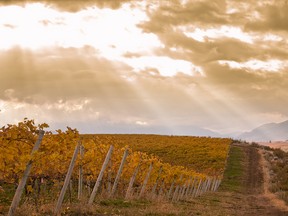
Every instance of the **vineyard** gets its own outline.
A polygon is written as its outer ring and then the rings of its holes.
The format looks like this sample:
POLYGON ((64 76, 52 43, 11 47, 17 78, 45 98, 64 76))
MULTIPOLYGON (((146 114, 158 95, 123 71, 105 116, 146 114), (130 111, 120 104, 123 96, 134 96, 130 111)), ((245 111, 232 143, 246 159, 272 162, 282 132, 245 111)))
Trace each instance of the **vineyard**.
MULTIPOLYGON (((119 198, 127 200, 152 199, 164 199, 172 202, 190 200, 206 192, 217 190, 222 178, 231 141, 230 139, 175 136, 143 135, 80 135, 78 131, 68 127, 66 131, 58 130, 54 133, 47 131, 48 124, 35 125, 33 120, 25 119, 16 125, 3 126, 0 130, 0 190, 0 211, 7 212, 11 203, 13 204, 17 192, 16 188, 23 182, 23 175, 27 170, 28 165, 32 166, 24 186, 24 194, 21 199, 21 204, 29 203, 34 205, 37 212, 44 205, 52 203, 56 206, 49 210, 55 214, 63 213, 62 203, 85 202, 91 205, 98 199, 119 198), (38 141, 39 150, 32 151, 38 141)), ((15 210, 10 207, 9 214, 13 215, 15 210)))

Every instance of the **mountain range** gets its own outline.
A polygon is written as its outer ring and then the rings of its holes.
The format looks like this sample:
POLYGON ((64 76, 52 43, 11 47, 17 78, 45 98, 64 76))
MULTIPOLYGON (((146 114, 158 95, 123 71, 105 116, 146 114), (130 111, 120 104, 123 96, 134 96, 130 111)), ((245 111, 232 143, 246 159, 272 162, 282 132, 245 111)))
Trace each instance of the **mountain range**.
POLYGON ((239 139, 249 141, 284 141, 288 140, 288 120, 280 123, 270 123, 262 125, 248 132, 243 133, 236 138, 239 139))

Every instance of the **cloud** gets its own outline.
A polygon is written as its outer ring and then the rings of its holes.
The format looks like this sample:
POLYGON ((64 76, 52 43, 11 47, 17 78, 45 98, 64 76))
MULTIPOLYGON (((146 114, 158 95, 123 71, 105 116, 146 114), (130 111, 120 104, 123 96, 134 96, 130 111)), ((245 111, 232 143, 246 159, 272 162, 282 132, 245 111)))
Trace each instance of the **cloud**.
POLYGON ((288 29, 288 16, 287 12, 288 8, 288 4, 287 1, 283 1, 279 0, 281 1, 271 1, 258 7, 256 10, 259 14, 259 18, 253 21, 246 24, 246 28, 249 30, 264 31, 287 31, 288 29))
POLYGON ((88 7, 96 6, 102 8, 106 8, 118 9, 123 4, 129 2, 131 2, 131 0, 111 0, 107 1, 103 0, 77 0, 79 1, 71 0, 64 0, 66 1, 58 0, 27 0, 23 2, 22 0, 8 0, 6 1, 0 1, 2 2, 0 4, 5 5, 24 5, 28 3, 45 3, 46 5, 55 7, 59 9, 59 10, 71 12, 77 12, 88 7))
POLYGON ((225 0, 218 0, 213 2, 209 1, 189 1, 185 4, 181 4, 179 1, 175 1, 171 2, 165 1, 157 10, 153 10, 150 14, 148 10, 148 13, 150 16, 150 21, 146 22, 141 25, 144 30, 149 32, 164 33, 166 29, 172 26, 183 25, 189 23, 200 24, 204 25, 217 24, 226 24, 228 18, 225 14, 225 10, 226 6, 225 0))
POLYGON ((158 1, 74 1, 70 4, 56 1, 41 1, 47 4, 26 4, 22 7, 18 7, 16 1, 9 1, 10 7, 0 7, 0 32, 4 39, 0 41, 0 98, 1 120, 13 117, 20 120, 27 115, 50 122, 56 127, 70 124, 91 132, 93 127, 102 132, 124 131, 169 132, 187 130, 193 125, 218 131, 230 132, 249 129, 266 121, 281 120, 288 116, 287 106, 288 88, 287 60, 288 52, 285 5, 272 1, 223 1, 158 1), (17 20, 10 16, 11 12, 18 11, 17 20))

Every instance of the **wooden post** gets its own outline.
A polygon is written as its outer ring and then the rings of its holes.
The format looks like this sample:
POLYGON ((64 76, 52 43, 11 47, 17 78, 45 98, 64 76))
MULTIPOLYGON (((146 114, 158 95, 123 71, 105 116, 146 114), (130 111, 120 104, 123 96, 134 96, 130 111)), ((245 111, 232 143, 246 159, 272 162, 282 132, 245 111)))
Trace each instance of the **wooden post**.
POLYGON ((70 180, 74 166, 75 164, 79 149, 79 145, 77 143, 77 146, 75 148, 74 153, 71 160, 67 173, 65 179, 62 189, 58 198, 58 199, 54 213, 56 215, 58 215, 61 208, 65 193, 70 182, 70 180))
POLYGON ((221 183, 221 179, 218 179, 217 182, 215 190, 216 192, 221 183))
POLYGON ((117 175, 114 182, 110 196, 113 196, 115 193, 118 183, 119 180, 122 173, 122 172, 124 165, 125 162, 128 155, 129 151, 127 148, 124 152, 121 163, 118 170, 117 175))
POLYGON ((151 194, 152 192, 152 196, 157 195, 155 194, 156 190, 156 189, 158 185, 159 180, 161 176, 162 170, 162 168, 163 170, 162 165, 159 170, 158 175, 156 181, 154 185, 151 194))
POLYGON ((194 179, 191 177, 190 176, 189 181, 185 194, 184 195, 186 200, 188 198, 191 188, 193 185, 192 180, 194 179))
POLYGON ((205 187, 207 183, 207 179, 206 178, 204 182, 202 182, 202 183, 199 190, 198 196, 201 196, 203 194, 205 187))
POLYGON ((212 180, 210 177, 208 183, 207 187, 206 192, 210 191, 211 184, 212 180))
POLYGON ((201 194, 205 193, 208 182, 208 178, 206 178, 206 180, 204 182, 200 191, 200 195, 203 195, 201 194))
POLYGON ((194 196, 192 197, 197 197, 199 193, 200 187, 201 187, 202 179, 199 179, 198 186, 194 189, 196 189, 195 192, 194 196))
MULTIPOLYGON (((30 173, 30 172, 32 165, 32 160, 29 160, 27 164, 21 180, 20 181, 13 198, 11 205, 9 209, 8 216, 13 216, 15 211, 19 204, 23 190, 26 184, 26 182, 30 173)), ((44 135, 44 131, 40 129, 39 133, 38 138, 32 150, 31 155, 37 151, 38 151, 44 135)))
POLYGON ((213 179, 210 190, 213 191, 214 191, 215 181, 216 181, 216 177, 213 177, 213 179))
POLYGON ((178 195, 177 202, 180 198, 181 201, 183 199, 186 189, 187 189, 188 181, 186 181, 186 182, 183 186, 181 191, 180 192, 179 197, 178 195))
POLYGON ((217 189, 218 179, 216 179, 215 182, 213 190, 215 192, 217 189))
POLYGON ((108 151, 104 162, 102 166, 101 170, 99 174, 96 182, 94 186, 93 190, 89 199, 88 204, 90 205, 92 204, 94 200, 102 179, 104 174, 104 172, 107 166, 109 161, 112 154, 113 148, 113 146, 111 145, 108 151))
POLYGON ((165 181, 163 177, 162 181, 159 191, 158 197, 161 197, 163 193, 163 189, 165 184, 165 181))
POLYGON ((203 192, 201 194, 205 193, 206 191, 209 180, 208 176, 205 181, 201 191, 203 192))
POLYGON ((174 177, 171 185, 168 193, 167 198, 170 199, 170 197, 173 191, 175 182, 175 177, 174 177))
POLYGON ((199 185, 199 183, 201 179, 199 178, 198 177, 195 181, 193 186, 193 190, 191 194, 193 199, 195 197, 196 197, 197 190, 199 185))
POLYGON ((82 196, 83 186, 83 167, 82 162, 84 154, 84 148, 82 144, 81 145, 81 141, 79 141, 80 154, 80 158, 79 173, 78 189, 78 199, 80 200, 82 196))
POLYGON ((217 189, 218 181, 219 181, 216 177, 213 189, 214 193, 217 189))
POLYGON ((112 185, 111 187, 111 185, 112 181, 111 183, 112 179, 112 160, 109 160, 108 167, 108 174, 107 172, 108 178, 107 186, 108 194, 112 193, 111 192, 112 185))
POLYGON ((131 176, 127 191, 126 192, 125 198, 126 200, 129 199, 130 195, 131 197, 131 193, 133 186, 135 180, 139 170, 141 162, 141 160, 140 160, 136 168, 135 169, 135 170, 132 176, 131 176))
POLYGON ((172 199, 172 202, 176 200, 178 193, 179 188, 183 177, 183 176, 181 173, 180 180, 180 184, 176 186, 172 199))
POLYGON ((148 171, 142 186, 139 196, 139 198, 141 198, 145 191, 146 186, 148 182, 153 166, 153 163, 151 163, 148 171))

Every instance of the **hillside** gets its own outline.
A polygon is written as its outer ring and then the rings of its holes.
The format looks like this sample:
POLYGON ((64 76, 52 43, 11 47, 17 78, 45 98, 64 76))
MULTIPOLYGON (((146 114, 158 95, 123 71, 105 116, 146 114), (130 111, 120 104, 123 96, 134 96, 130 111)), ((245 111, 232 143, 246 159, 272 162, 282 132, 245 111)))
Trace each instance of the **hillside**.
POLYGON ((243 140, 252 141, 283 141, 288 140, 288 120, 280 123, 271 123, 265 124, 256 128, 249 132, 246 132, 240 135, 238 138, 243 140))
POLYGON ((210 175, 222 175, 224 169, 229 146, 233 140, 226 138, 199 137, 193 136, 175 136, 157 135, 135 134, 96 134, 94 135, 83 135, 84 138, 94 139, 99 143, 116 143, 122 146, 129 146, 134 150, 158 156, 162 160, 173 165, 180 165, 196 171, 200 173, 204 173, 210 175))

